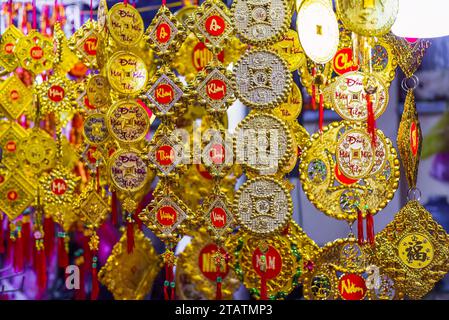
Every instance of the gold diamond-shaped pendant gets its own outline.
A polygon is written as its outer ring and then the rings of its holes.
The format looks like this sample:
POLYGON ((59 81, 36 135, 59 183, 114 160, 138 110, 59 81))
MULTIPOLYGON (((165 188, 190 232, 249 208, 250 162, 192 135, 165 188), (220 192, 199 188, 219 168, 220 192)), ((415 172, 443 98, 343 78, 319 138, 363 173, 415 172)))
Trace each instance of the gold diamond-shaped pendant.
POLYGON ((33 98, 32 91, 28 89, 22 81, 16 76, 11 76, 3 82, 0 86, 0 101, 1 107, 7 116, 12 120, 16 119, 29 107, 32 102, 33 98))
POLYGON ((5 165, 8 169, 12 170, 18 165, 17 150, 18 145, 20 141, 28 135, 27 131, 21 127, 18 123, 10 121, 2 121, 0 124, 0 147, 2 150, 2 158, 1 163, 5 165))
POLYGON ((109 289, 117 300, 142 300, 151 290, 153 283, 161 268, 161 260, 154 248, 151 242, 142 232, 135 228, 134 235, 134 250, 130 253, 127 252, 127 240, 126 233, 122 236, 119 242, 113 247, 112 252, 103 268, 99 272, 99 281, 109 289))
POLYGON ((434 286, 449 270, 449 236, 442 227, 433 219, 431 214, 416 200, 412 200, 407 203, 396 215, 393 221, 388 224, 381 232, 376 235, 376 246, 375 253, 385 272, 391 276, 408 297, 415 299, 420 299, 430 291, 434 286))
POLYGON ((81 193, 77 202, 75 206, 76 207, 75 212, 82 222, 86 224, 89 228, 94 229, 99 228, 106 218, 110 211, 110 207, 105 200, 95 189, 94 183, 90 183, 85 190, 81 193))
POLYGON ((24 36, 22 32, 16 27, 12 24, 4 31, 1 37, 0 42, 0 63, 6 70, 10 72, 14 70, 17 66, 18 62, 17 58, 15 54, 15 49, 17 42, 20 38, 24 36))
POLYGON ((74 50, 78 58, 88 67, 93 69, 97 68, 97 47, 99 39, 97 22, 90 20, 88 20, 73 34, 69 40, 69 47, 74 50))
POLYGON ((24 177, 18 172, 13 172, 15 173, 8 176, 9 177, 4 178, 4 182, 0 184, 0 210, 6 214, 10 220, 13 220, 19 216, 27 207, 31 205, 34 199, 35 195, 35 187, 24 177))
POLYGON ((230 12, 226 5, 220 0, 206 0, 194 13, 192 17, 188 19, 186 23, 190 29, 207 47, 210 50, 215 54, 217 54, 223 49, 227 42, 231 39, 234 32, 230 16, 230 12))
POLYGON ((184 27, 170 11, 165 5, 162 5, 146 31, 146 38, 150 45, 157 55, 162 57, 166 60, 170 60, 174 57, 174 53, 180 48, 187 35, 184 27))

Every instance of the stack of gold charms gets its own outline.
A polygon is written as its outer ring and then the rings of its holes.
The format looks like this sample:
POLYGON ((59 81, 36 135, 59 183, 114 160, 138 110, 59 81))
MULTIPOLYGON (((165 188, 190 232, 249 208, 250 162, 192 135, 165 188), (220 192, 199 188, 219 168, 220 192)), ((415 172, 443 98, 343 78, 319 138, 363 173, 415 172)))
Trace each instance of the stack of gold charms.
MULTIPOLYGON (((73 255, 76 264, 88 266, 90 299, 101 297, 100 283, 118 299, 144 299, 151 293, 156 278, 162 271, 164 299, 231 299, 242 284, 254 299, 284 299, 302 283, 304 298, 313 300, 416 299, 424 297, 449 270, 449 236, 421 204, 417 180, 422 134, 413 93, 419 82, 415 73, 429 44, 425 39, 411 43, 390 33, 398 11, 398 0, 368 1, 329 0, 234 0, 230 9, 222 0, 206 0, 199 6, 189 4, 173 14, 164 0, 147 30, 139 11, 125 0, 108 8, 106 0, 99 0, 96 22, 92 17, 67 39, 63 30, 64 22, 57 16, 51 33, 20 29, 10 21, 0 40, 0 259, 11 265, 15 272, 34 269, 39 293, 42 298, 51 279, 50 257, 57 253, 59 268, 67 268, 73 255), (304 194, 317 209, 330 217, 348 222, 348 236, 318 247, 294 220, 293 193, 300 189, 287 178, 297 168, 304 194), (406 98, 397 137, 398 153, 389 139, 375 124, 387 108, 389 88, 399 65, 406 77, 401 82, 406 98), (384 229, 375 235, 374 218, 392 200, 399 184, 401 161, 409 189, 407 203, 384 229), (103 226, 121 229, 122 234, 104 265, 100 267, 100 245, 107 241, 98 230, 103 226), (318 130, 310 136, 298 121, 306 96, 310 96, 310 107, 318 113, 318 130), (246 115, 230 135, 228 110, 243 104, 246 115), (71 253, 69 244, 82 234, 83 250, 71 253), (343 120, 325 124, 326 116, 332 110, 343 120), (161 240, 164 247, 154 247, 149 237, 153 235, 161 240), (290 28, 296 10, 296 31, 290 28)), ((74 296, 83 300, 86 295, 84 283, 74 296)))

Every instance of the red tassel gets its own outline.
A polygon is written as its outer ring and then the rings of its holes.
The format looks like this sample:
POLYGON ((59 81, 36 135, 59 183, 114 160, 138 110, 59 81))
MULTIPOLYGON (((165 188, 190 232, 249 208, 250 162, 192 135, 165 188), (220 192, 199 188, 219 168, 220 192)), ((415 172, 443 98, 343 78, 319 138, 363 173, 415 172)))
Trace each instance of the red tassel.
POLYGON ((15 272, 19 272, 23 271, 24 267, 23 245, 23 240, 20 231, 18 231, 16 239, 14 245, 14 257, 13 261, 14 269, 15 272))
MULTIPOLYGON (((316 110, 316 87, 313 81, 312 84, 312 94, 311 99, 312 109, 315 110, 316 110)), ((316 67, 312 68, 312 77, 314 78, 316 75, 316 67)))
POLYGON ((65 237, 63 236, 58 236, 58 266, 65 269, 68 265, 69 264, 69 260, 68 253, 65 247, 65 237))
POLYGON ((98 260, 96 251, 93 252, 92 265, 92 271, 91 269, 92 275, 92 283, 91 300, 97 300, 99 293, 99 287, 97 271, 97 260, 98 260))
POLYGON ((134 215, 134 219, 137 224, 139 230, 142 231, 143 223, 141 219, 139 218, 138 213, 139 212, 140 214, 141 209, 140 211, 137 211, 134 215))
POLYGON ((324 114, 324 101, 323 94, 324 93, 320 92, 319 99, 319 130, 321 134, 323 130, 324 114))
POLYGON ((168 289, 170 285, 169 276, 169 268, 167 263, 165 263, 165 269, 166 279, 164 283, 164 298, 165 300, 169 300, 168 289))
POLYGON ((358 243, 361 245, 363 245, 364 241, 363 221, 363 217, 362 212, 360 209, 357 209, 358 213, 358 217, 357 222, 358 222, 357 226, 358 234, 358 243))
POLYGON ((4 254, 6 250, 5 249, 5 245, 4 240, 5 242, 4 236, 3 221, 3 215, 4 214, 0 213, 0 254, 4 254))
POLYGON ((31 224, 29 220, 29 217, 24 217, 22 221, 22 232, 23 246, 23 250, 24 260, 27 264, 31 262, 31 244, 32 246, 31 239, 31 224))
POLYGON ((266 279, 265 275, 264 273, 261 277, 261 283, 260 296, 260 300, 268 300, 267 290, 266 279))
POLYGON ((86 269, 92 269, 90 268, 92 261, 92 256, 91 251, 89 245, 89 236, 88 236, 84 234, 83 237, 83 244, 84 260, 84 265, 86 269))
POLYGON ((36 265, 37 285, 41 293, 46 290, 47 280, 46 259, 45 252, 44 248, 40 249, 37 249, 36 254, 36 265))
POLYGON ((111 217, 112 223, 115 227, 118 223, 118 219, 117 202, 117 197, 116 192, 112 192, 111 203, 111 217))
POLYGON ((127 221, 127 250, 128 254, 132 253, 134 248, 134 224, 135 223, 127 221))
POLYGON ((216 300, 222 300, 222 280, 221 276, 218 276, 216 280, 216 300))
POLYGON ((171 296, 171 300, 175 300, 175 287, 171 285, 174 284, 174 275, 173 266, 172 264, 169 268, 170 276, 170 282, 171 296))
POLYGON ((45 253, 48 258, 50 256, 52 251, 53 251, 54 241, 54 223, 51 217, 49 216, 45 216, 44 221, 44 226, 43 224, 44 230, 44 241, 45 253))
POLYGON ((6 261, 11 261, 13 252, 13 242, 11 238, 11 231, 9 221, 7 221, 7 230, 6 228, 7 235, 7 239, 6 256, 6 261))
POLYGON ((368 133, 371 137, 372 145, 375 146, 376 144, 376 126, 375 117, 373 109, 373 105, 370 94, 366 94, 367 106, 367 129, 368 133))
POLYGON ((369 245, 374 245, 375 243, 374 224, 373 218, 372 214, 368 212, 366 218, 367 235, 368 241, 371 244, 369 245))

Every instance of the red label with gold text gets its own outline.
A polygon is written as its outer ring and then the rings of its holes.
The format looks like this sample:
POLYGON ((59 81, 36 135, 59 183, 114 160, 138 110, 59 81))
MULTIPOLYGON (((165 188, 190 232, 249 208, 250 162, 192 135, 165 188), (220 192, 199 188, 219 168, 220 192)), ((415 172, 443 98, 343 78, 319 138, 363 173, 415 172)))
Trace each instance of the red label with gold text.
POLYGON ((220 100, 224 98, 226 94, 226 83, 223 81, 219 79, 211 79, 207 84, 207 93, 209 97, 213 100, 220 100))
POLYGON ((42 58, 43 56, 43 50, 42 48, 38 46, 35 46, 30 49, 30 55, 32 59, 38 60, 42 58))
POLYGON ((51 191, 56 195, 62 195, 66 192, 67 188, 67 184, 64 179, 56 178, 58 179, 54 179, 51 184, 51 191))
POLYGON ((7 199, 11 201, 14 201, 18 199, 18 194, 15 190, 11 190, 7 192, 7 199))
POLYGON ((215 144, 213 145, 212 145, 210 150, 209 155, 211 159, 214 164, 220 164, 224 163, 225 157, 225 148, 220 144, 215 144))
POLYGON ((341 297, 345 300, 362 300, 365 296, 367 292, 367 288, 364 279, 360 276, 356 274, 344 274, 340 279, 338 285, 338 289, 341 297))
POLYGON ((273 246, 269 246, 267 251, 265 252, 266 262, 266 272, 262 271, 261 267, 263 266, 262 257, 263 254, 258 247, 254 252, 252 258, 252 264, 254 269, 260 277, 265 276, 265 279, 271 279, 276 277, 280 273, 282 266, 282 259, 279 253, 273 246))
POLYGON ((415 122, 413 122, 411 123, 410 132, 410 144, 411 150, 413 155, 416 156, 418 152, 419 141, 418 130, 417 126, 415 122))
POLYGON ((97 47, 98 39, 94 37, 91 37, 87 39, 84 44, 84 50, 88 55, 95 56, 97 52, 97 47))
POLYGON ((227 217, 226 212, 223 208, 219 207, 215 207, 210 213, 211 224, 215 227, 218 228, 222 228, 226 225, 227 217))
POLYGON ((63 100, 64 98, 65 92, 63 88, 61 86, 57 85, 54 85, 50 87, 47 93, 49 99, 54 102, 59 102, 63 100))
POLYGON ((15 152, 16 150, 16 142, 14 141, 8 141, 5 146, 5 149, 9 152, 15 152))
POLYGON ((156 159, 159 163, 160 165, 167 166, 172 164, 174 160, 175 156, 175 154, 174 150, 171 146, 167 145, 161 145, 156 151, 156 159))
POLYGON ((341 48, 335 55, 333 61, 333 68, 336 73, 340 75, 345 74, 345 73, 358 70, 359 68, 357 64, 355 64, 353 57, 353 52, 351 48, 341 48))
POLYGON ((161 43, 165 43, 168 42, 171 36, 171 30, 170 26, 166 23, 161 23, 157 28, 156 32, 156 36, 157 40, 161 43))
POLYGON ((226 255, 226 251, 222 248, 219 249, 216 244, 210 243, 203 247, 199 255, 198 261, 199 267, 201 271, 205 277, 212 281, 216 281, 217 276, 221 276, 224 279, 227 275, 229 271, 228 263, 223 265, 219 270, 219 266, 215 263, 214 259, 214 253, 218 251, 224 255, 226 255))
POLYGON ((5 48, 5 53, 8 54, 12 54, 14 51, 14 47, 15 47, 13 43, 7 43, 4 48, 5 48))
POLYGON ((223 18, 214 14, 206 19, 205 26, 206 31, 211 35, 214 36, 219 36, 223 34, 225 30, 225 22, 223 18))
POLYGON ((161 104, 169 104, 174 98, 174 92, 173 87, 167 84, 162 84, 158 85, 155 91, 155 100, 161 104))
MULTIPOLYGON (((199 71, 203 70, 206 65, 213 59, 213 53, 208 49, 207 48, 204 43, 200 42, 198 42, 195 46, 192 52, 192 63, 196 70, 199 71)), ((224 62, 224 51, 221 51, 217 56, 217 57, 220 62, 224 62)))
POLYGON ((164 226, 170 226, 174 225, 177 219, 177 213, 175 209, 173 207, 169 206, 163 206, 157 211, 156 218, 159 223, 164 226))

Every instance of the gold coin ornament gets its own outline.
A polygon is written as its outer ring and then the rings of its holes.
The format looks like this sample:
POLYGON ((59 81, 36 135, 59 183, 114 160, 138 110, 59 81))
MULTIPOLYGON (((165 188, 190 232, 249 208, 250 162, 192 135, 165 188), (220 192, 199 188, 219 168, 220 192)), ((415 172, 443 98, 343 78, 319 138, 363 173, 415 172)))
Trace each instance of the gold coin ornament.
POLYGON ((33 96, 31 91, 25 85, 17 76, 11 76, 4 81, 0 85, 0 110, 2 110, 9 119, 14 120, 18 118, 23 112, 29 108, 33 100, 33 96))
POLYGON ((386 34, 390 30, 396 19, 399 7, 399 0, 387 0, 383 1, 375 0, 362 1, 350 0, 337 0, 336 5, 337 15, 342 22, 345 28, 349 30, 364 36, 380 36, 386 34))
POLYGON ((83 125, 83 133, 85 138, 89 144, 94 145, 99 145, 103 144, 108 141, 109 137, 109 133, 107 127, 107 123, 106 125, 107 120, 105 115, 101 113, 92 113, 84 120, 83 125))
POLYGON ((232 2, 231 13, 232 19, 236 32, 241 38, 243 42, 255 45, 264 45, 273 43, 279 40, 283 35, 287 31, 291 17, 288 1, 284 0, 264 0, 260 1, 254 0, 237 0, 232 2))
POLYGON ((291 133, 286 124, 278 118, 269 114, 252 113, 240 122, 236 129, 235 136, 235 142, 238 160, 243 166, 260 174, 269 175, 275 174, 278 170, 284 166, 290 157, 292 146, 292 140, 291 133))
POLYGON ((186 22, 187 25, 193 33, 197 36, 199 40, 203 42, 207 48, 217 55, 221 51, 228 41, 230 41, 234 32, 234 28, 231 19, 229 10, 226 5, 226 4, 219 0, 205 0, 195 11, 186 22))
POLYGON ((17 66, 18 62, 17 58, 15 54, 16 47, 18 40, 24 36, 22 32, 16 27, 12 24, 4 31, 0 40, 0 66, 4 66, 5 70, 10 72, 14 70, 17 66))
POLYGON ((282 103, 277 107, 273 109, 273 114, 285 121, 289 122, 296 121, 302 110, 303 101, 301 92, 298 86, 294 82, 292 85, 291 91, 286 101, 282 103))
POLYGON ((337 142, 336 155, 336 159, 340 172, 349 179, 360 179, 370 174, 372 168, 374 164, 374 151, 371 142, 371 138, 365 131, 356 129, 348 130, 343 133, 337 142))
POLYGON ((240 226, 246 231, 254 235, 261 236, 271 235, 278 231, 282 228, 286 226, 292 214, 293 207, 290 193, 282 183, 274 179, 266 177, 258 177, 245 182, 239 189, 235 197, 234 204, 234 211, 240 226))
POLYGON ((238 99, 247 106, 259 109, 268 109, 278 105, 286 100, 292 84, 292 76, 285 61, 278 55, 272 51, 264 49, 255 49, 246 52, 239 60, 234 67, 233 71, 235 82, 235 93, 238 99))
POLYGON ((409 298, 414 299, 419 299, 426 295, 434 286, 449 270, 449 252, 448 248, 449 242, 449 236, 442 227, 433 219, 431 214, 416 200, 411 200, 397 213, 393 221, 388 224, 384 229, 376 235, 376 242, 375 253, 377 258, 388 274, 400 287, 409 298))
POLYGON ((284 59, 287 62, 289 70, 292 72, 298 69, 302 66, 307 63, 304 53, 303 55, 299 54, 304 52, 302 48, 299 41, 298 34, 295 30, 289 29, 283 36, 280 41, 277 42, 271 46, 271 49, 284 59))
POLYGON ((113 295, 115 300, 143 300, 151 291, 155 280, 161 269, 161 260, 153 246, 150 239, 146 237, 143 233, 136 228, 134 231, 134 248, 131 253, 127 252, 127 238, 125 233, 113 248, 111 253, 106 263, 99 272, 99 280, 113 295))
POLYGON ((54 47, 52 41, 37 31, 32 29, 27 36, 20 37, 14 50, 20 66, 34 74, 39 74, 53 67, 54 52, 53 51, 54 47))
POLYGON ((97 30, 100 34, 106 30, 108 17, 108 11, 107 0, 100 0, 98 4, 97 11, 97 21, 96 26, 97 30))
POLYGON ((96 108, 101 109, 107 107, 110 100, 109 93, 110 89, 108 81, 104 76, 100 75, 95 75, 89 79, 86 85, 86 94, 90 105, 92 105, 96 108))
POLYGON ((187 35, 185 28, 164 4, 162 5, 156 14, 147 30, 145 35, 147 40, 157 55, 163 57, 166 59, 172 59, 174 55, 172 54, 180 48, 187 35))
MULTIPOLYGON (((384 208, 393 197, 398 185, 400 171, 396 151, 391 142, 380 130, 376 130, 378 143, 384 145, 376 148, 376 159, 374 165, 372 155, 374 151, 371 148, 371 162, 363 164, 364 172, 368 173, 362 178, 352 178, 347 176, 339 166, 336 153, 338 147, 336 142, 343 138, 345 134, 355 129, 362 130, 363 126, 348 122, 335 122, 323 128, 323 134, 314 133, 306 148, 302 151, 299 170, 303 189, 309 200, 315 205, 317 209, 334 218, 347 220, 351 222, 357 220, 357 208, 367 208, 367 212, 374 214, 384 208)), ((349 164, 344 170, 352 174, 349 164)), ((348 157, 349 163, 353 163, 356 159, 348 157)), ((349 152, 350 148, 347 149, 343 152, 349 152)), ((368 137, 364 138, 369 142, 368 137)))
POLYGON ((52 139, 48 133, 41 129, 30 129, 28 135, 22 139, 20 141, 17 147, 17 155, 20 165, 25 171, 34 175, 50 169, 55 165, 56 153, 56 142, 52 139))
MULTIPOLYGON (((356 71, 346 73, 338 77, 333 86, 332 102, 333 108, 343 119, 354 121, 366 121, 368 117, 367 104, 367 95, 365 91, 365 82, 366 74, 356 71)), ((372 78, 377 89, 376 93, 370 94, 370 100, 373 106, 374 117, 377 118, 382 115, 386 108, 388 103, 388 93, 387 89, 383 83, 378 77, 371 75, 371 80, 372 78)))
POLYGON ((107 77, 111 88, 121 94, 134 96, 139 94, 141 90, 143 90, 147 82, 148 74, 145 63, 142 58, 133 53, 125 51, 118 51, 110 57, 107 66, 107 77))
POLYGON ((234 270, 250 293, 254 297, 262 300, 271 299, 283 299, 295 288, 299 285, 299 281, 302 271, 303 260, 296 246, 290 242, 286 236, 280 235, 273 237, 266 237, 262 239, 258 237, 237 234, 229 239, 225 246, 230 252, 234 252, 232 259, 234 270))
POLYGON ((115 152, 111 159, 109 161, 109 170, 113 184, 121 191, 128 192, 135 192, 143 188, 148 178, 148 168, 141 155, 137 150, 128 149, 123 149, 115 152))
POLYGON ((150 124, 150 118, 147 112, 140 104, 133 100, 121 100, 112 105, 107 114, 107 125, 110 133, 117 141, 128 143, 133 143, 141 140, 145 137, 149 130, 150 124))
POLYGON ((321 0, 306 0, 302 2, 298 12, 297 20, 297 27, 299 39, 306 55, 315 63, 324 64, 330 61, 334 56, 337 51, 339 43, 339 29, 337 19, 329 1, 321 0))
POLYGON ((117 3, 109 9, 107 23, 109 32, 112 37, 119 46, 130 47, 136 45, 141 39, 144 33, 144 25, 143 20, 136 8, 131 5, 123 3, 117 3))

